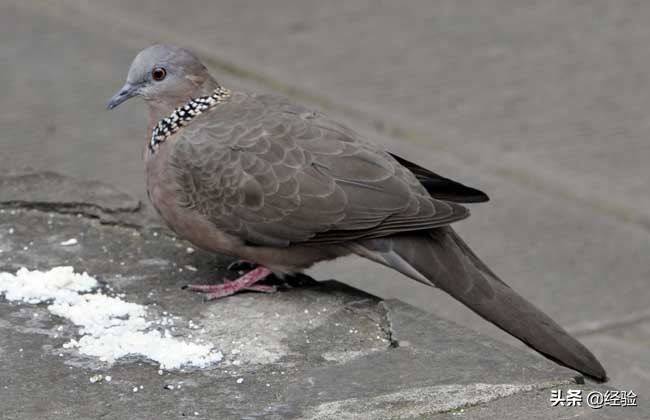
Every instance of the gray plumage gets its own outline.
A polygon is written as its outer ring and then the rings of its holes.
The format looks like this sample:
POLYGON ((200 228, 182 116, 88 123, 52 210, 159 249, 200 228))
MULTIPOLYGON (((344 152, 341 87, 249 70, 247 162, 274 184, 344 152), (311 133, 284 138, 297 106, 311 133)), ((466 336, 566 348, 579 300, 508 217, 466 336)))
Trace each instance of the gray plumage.
POLYGON ((183 127, 161 136, 162 141, 146 148, 147 186, 151 200, 169 227, 201 248, 254 262, 277 272, 291 273, 302 271, 317 262, 354 253, 392 268, 422 283, 442 289, 485 318, 550 358, 598 379, 606 379, 605 371, 592 354, 551 319, 518 295, 480 261, 449 225, 470 216, 468 210, 459 203, 487 201, 487 196, 478 190, 457 183, 383 150, 363 139, 353 131, 320 113, 277 96, 231 92, 219 87, 198 59, 185 50, 167 46, 153 46, 141 52, 132 65, 125 86, 108 105, 112 108, 132 96, 143 96, 150 106, 149 136, 160 121, 180 111, 174 111, 194 98, 202 103, 218 88, 226 93, 208 108, 189 119, 183 127), (154 71, 163 68, 165 75, 160 81, 154 71))
POLYGON ((363 141, 355 133, 320 114, 273 96, 236 93, 228 101, 211 112, 197 117, 170 146, 170 162, 178 187, 178 199, 183 207, 199 212, 220 229, 255 245, 286 247, 296 243, 309 244, 338 243, 357 239, 379 237, 404 231, 428 229, 445 225, 469 216, 466 209, 454 203, 433 199, 413 175, 390 155, 363 141))

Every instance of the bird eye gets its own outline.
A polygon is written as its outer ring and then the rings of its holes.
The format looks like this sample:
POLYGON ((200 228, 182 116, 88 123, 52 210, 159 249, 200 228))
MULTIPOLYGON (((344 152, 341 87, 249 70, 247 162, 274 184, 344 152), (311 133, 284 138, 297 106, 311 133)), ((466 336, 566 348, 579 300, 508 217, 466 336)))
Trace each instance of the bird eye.
POLYGON ((154 68, 152 72, 152 76, 153 80, 157 81, 161 81, 165 78, 167 73, 165 69, 161 67, 156 67, 158 68, 154 68))

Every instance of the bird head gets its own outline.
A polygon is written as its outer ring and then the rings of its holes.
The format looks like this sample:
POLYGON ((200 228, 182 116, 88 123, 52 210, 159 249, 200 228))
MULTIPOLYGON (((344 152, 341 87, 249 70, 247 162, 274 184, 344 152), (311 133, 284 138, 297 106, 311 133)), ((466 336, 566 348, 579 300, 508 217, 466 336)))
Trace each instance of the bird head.
POLYGON ((130 67, 125 84, 111 99, 107 105, 107 109, 112 109, 129 99, 136 96, 140 96, 148 102, 153 111, 167 112, 195 97, 205 95, 219 86, 211 77, 206 68, 194 54, 185 49, 167 45, 153 45, 141 51, 134 59, 130 67))

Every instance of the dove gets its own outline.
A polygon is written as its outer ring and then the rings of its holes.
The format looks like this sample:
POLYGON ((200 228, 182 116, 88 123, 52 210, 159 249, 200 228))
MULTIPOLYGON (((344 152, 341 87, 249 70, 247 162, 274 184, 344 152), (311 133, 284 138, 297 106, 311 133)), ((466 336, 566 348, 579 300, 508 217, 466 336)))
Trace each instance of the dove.
POLYGON ((519 295, 486 266, 450 226, 470 216, 465 204, 489 201, 485 193, 439 175, 419 165, 383 149, 323 113, 280 96, 236 91, 220 85, 196 56, 186 49, 167 45, 155 45, 142 50, 132 61, 125 84, 107 104, 110 110, 132 97, 142 97, 149 107, 149 119, 144 154, 147 193, 155 209, 171 230, 203 250, 254 263, 256 267, 233 281, 211 285, 189 285, 192 290, 206 292, 209 299, 221 298, 245 289, 271 293, 275 288, 258 282, 273 273, 281 275, 300 273, 317 263, 355 254, 395 270, 404 276, 396 275, 395 283, 412 280, 443 290, 478 314, 548 358, 598 380, 606 380, 606 372, 594 355, 547 315, 519 295))

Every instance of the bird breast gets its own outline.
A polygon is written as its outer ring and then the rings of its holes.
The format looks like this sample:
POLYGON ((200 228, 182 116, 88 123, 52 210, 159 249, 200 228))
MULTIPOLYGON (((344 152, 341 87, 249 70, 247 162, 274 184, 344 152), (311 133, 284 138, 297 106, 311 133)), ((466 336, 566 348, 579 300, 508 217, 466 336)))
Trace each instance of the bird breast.
POLYGON ((168 164, 168 160, 171 140, 157 148, 154 154, 147 150, 145 159, 146 173, 146 184, 148 196, 155 209, 168 227, 178 235, 188 240, 198 247, 208 251, 236 256, 238 251, 243 245, 241 240, 218 229, 202 215, 191 209, 178 206, 178 188, 168 164))

